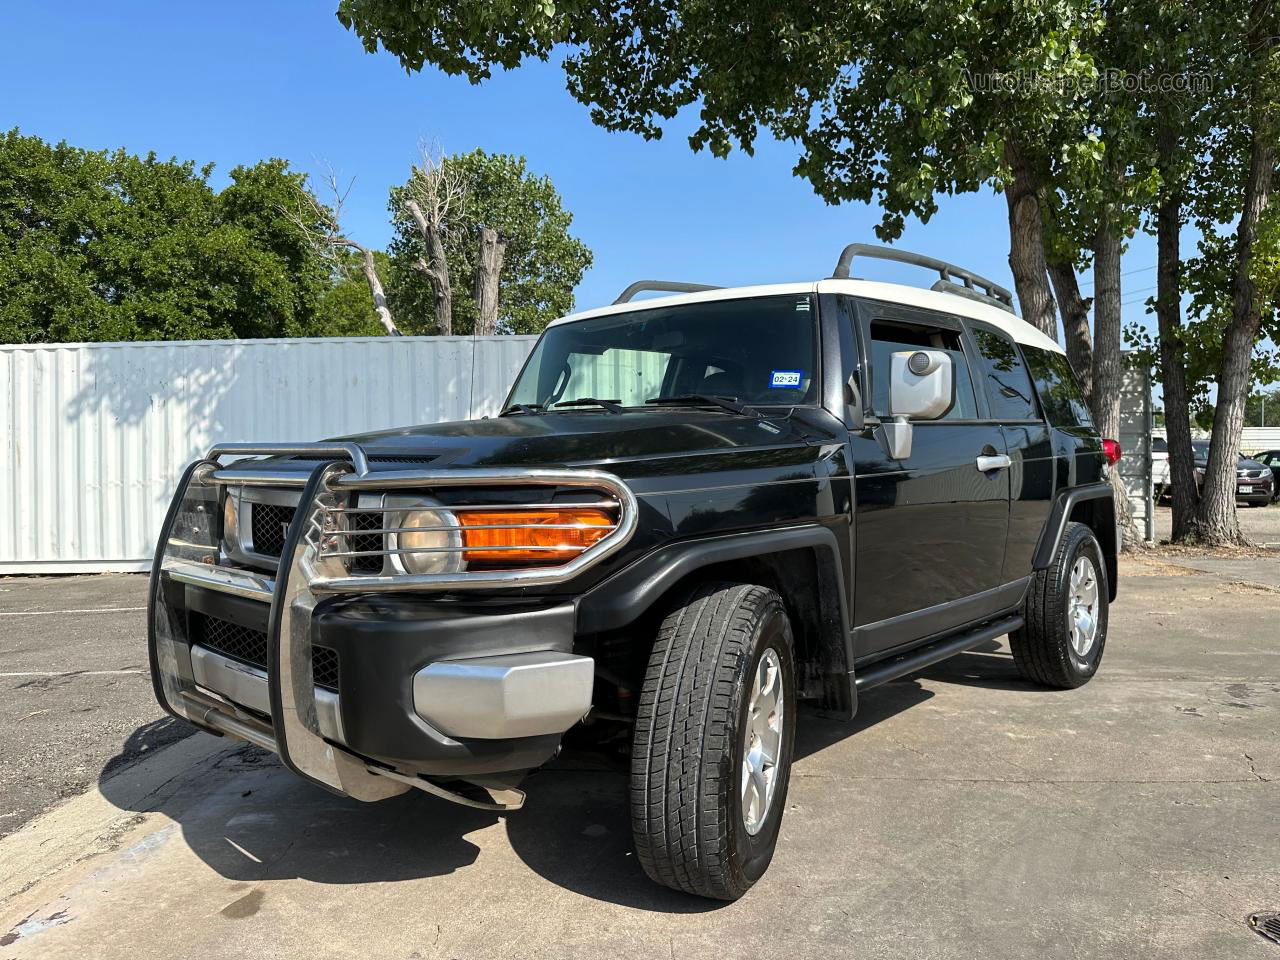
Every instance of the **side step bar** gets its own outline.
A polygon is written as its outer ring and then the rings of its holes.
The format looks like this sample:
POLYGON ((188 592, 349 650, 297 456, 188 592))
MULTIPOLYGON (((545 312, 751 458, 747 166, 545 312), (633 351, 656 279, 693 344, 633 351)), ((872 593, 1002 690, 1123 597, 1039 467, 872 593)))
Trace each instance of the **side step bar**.
POLYGON ((1025 620, 1020 616, 1012 616, 955 636, 951 636, 927 645, 870 665, 855 672, 855 684, 858 691, 866 690, 916 672, 959 653, 969 650, 987 641, 1004 635, 1023 626, 1025 620))

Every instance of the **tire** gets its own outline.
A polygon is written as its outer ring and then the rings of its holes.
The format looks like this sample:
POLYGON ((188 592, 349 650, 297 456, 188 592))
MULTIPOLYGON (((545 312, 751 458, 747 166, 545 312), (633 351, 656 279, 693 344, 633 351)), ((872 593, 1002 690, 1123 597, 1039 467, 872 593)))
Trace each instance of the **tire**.
POLYGON ((700 584, 682 596, 665 617, 657 634, 638 702, 632 754, 630 802, 637 858, 648 876, 661 885, 708 898, 736 901, 762 876, 773 855, 787 795, 795 729, 796 688, 791 627, 781 598, 773 590, 757 585, 717 582, 700 584), (774 744, 775 764, 754 783, 773 783, 762 814, 751 792, 744 817, 743 787, 752 694, 757 675, 764 674, 766 692, 780 683, 781 709, 758 715, 756 731, 765 716, 781 718, 781 729, 763 731, 774 744))
POLYGON ((1099 543, 1086 525, 1072 522, 1068 524, 1053 560, 1046 569, 1035 571, 1024 604, 1024 626, 1010 634, 1010 643, 1016 665, 1025 679, 1050 687, 1070 689, 1083 685, 1096 673, 1105 648, 1108 620, 1108 587, 1106 566, 1099 543), (1081 652, 1076 643, 1083 645, 1084 630, 1074 641, 1069 619, 1073 589, 1072 574, 1083 563, 1092 569, 1095 598, 1092 607, 1094 630, 1091 641, 1081 652))

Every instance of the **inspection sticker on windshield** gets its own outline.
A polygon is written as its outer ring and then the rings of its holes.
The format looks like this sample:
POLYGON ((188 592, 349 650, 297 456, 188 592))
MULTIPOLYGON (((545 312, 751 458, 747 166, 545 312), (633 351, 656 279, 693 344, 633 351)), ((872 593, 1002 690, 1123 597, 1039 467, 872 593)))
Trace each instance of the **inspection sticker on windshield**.
POLYGON ((769 385, 770 388, 782 388, 795 389, 800 387, 802 379, 803 372, 798 370, 777 370, 772 371, 771 378, 769 385))

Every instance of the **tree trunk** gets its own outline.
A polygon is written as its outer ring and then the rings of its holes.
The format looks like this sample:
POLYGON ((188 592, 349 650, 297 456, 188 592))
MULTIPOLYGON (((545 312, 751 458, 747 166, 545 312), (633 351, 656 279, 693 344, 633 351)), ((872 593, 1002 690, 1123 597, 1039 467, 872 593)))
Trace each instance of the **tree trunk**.
POLYGON ((377 274, 375 261, 372 250, 360 248, 362 260, 362 271, 369 287, 374 304, 375 312, 388 335, 395 336, 400 336, 401 332, 395 323, 388 306, 384 288, 377 274))
POLYGON ((1237 227, 1233 276, 1233 312, 1224 336, 1212 435, 1203 491, 1193 523, 1193 537, 1203 543, 1227 545, 1247 543, 1240 531, 1236 507, 1237 466, 1247 397, 1251 382, 1251 359, 1262 321, 1251 271, 1258 223, 1270 200, 1277 155, 1276 147, 1262 129, 1254 129, 1242 214, 1237 227))
POLYGON ((1177 131, 1165 125, 1158 135, 1159 162, 1162 178, 1169 188, 1161 194, 1157 210, 1157 294, 1156 309, 1172 503, 1172 542, 1183 542, 1190 536, 1198 499, 1191 442, 1189 400, 1182 334, 1180 274, 1180 234, 1183 198, 1174 171, 1174 156, 1178 142, 1177 131))
POLYGON ((476 307, 476 336, 491 336, 497 334, 497 326, 499 302, 499 279, 505 255, 505 243, 501 242, 497 231, 487 227, 481 227, 479 239, 479 254, 475 278, 474 296, 476 307))
POLYGON ((439 224, 433 223, 426 218, 417 202, 410 200, 404 205, 413 218, 426 245, 427 257, 418 259, 414 266, 426 275, 432 286, 437 336, 452 336, 452 294, 445 248, 439 224))
POLYGON ((1040 187, 1039 178, 1021 147, 1012 140, 1006 140, 1005 159, 1010 168, 1011 180, 1005 187, 1009 223, 1010 245, 1009 261, 1021 307, 1022 317, 1053 339, 1057 339, 1056 307, 1048 279, 1044 247, 1044 229, 1040 204, 1040 187))
POLYGON ((1088 314, 1092 300, 1081 296, 1074 264, 1062 260, 1048 259, 1048 270, 1062 317, 1066 353, 1088 400, 1092 403, 1093 393, 1093 350, 1088 321, 1088 314))
MULTIPOLYGON (((1121 395, 1124 373, 1121 352, 1121 292, 1120 277, 1122 242, 1105 219, 1100 225, 1094 241, 1094 275, 1095 279, 1093 365, 1091 409, 1098 432, 1105 438, 1118 439, 1121 428, 1121 395)), ((1111 472, 1111 481, 1115 494, 1116 516, 1122 531, 1124 549, 1135 549, 1143 539, 1134 520, 1127 490, 1117 465, 1111 472)))
POLYGON ((1120 273, 1122 246, 1120 238, 1114 235, 1105 220, 1099 227, 1094 243, 1094 272, 1095 282, 1094 315, 1093 375, 1094 390, 1090 403, 1095 422, 1102 436, 1113 438, 1118 436, 1120 424, 1120 406, 1119 399, 1123 374, 1121 360, 1121 300, 1120 273))

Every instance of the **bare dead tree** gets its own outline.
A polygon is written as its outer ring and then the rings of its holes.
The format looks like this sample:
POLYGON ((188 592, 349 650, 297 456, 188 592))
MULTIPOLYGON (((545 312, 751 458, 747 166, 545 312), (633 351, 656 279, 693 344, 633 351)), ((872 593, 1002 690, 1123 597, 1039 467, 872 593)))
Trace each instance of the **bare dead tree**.
POLYGON ((496 335, 499 303, 499 279, 505 256, 506 243, 501 240, 497 231, 489 227, 481 227, 479 231, 479 254, 475 276, 474 296, 476 308, 476 322, 475 333, 480 336, 491 336, 496 335))
POLYGON ((411 176, 405 190, 403 209, 412 218, 424 241, 427 256, 418 258, 414 266, 427 277, 432 286, 437 329, 438 335, 452 335, 452 289, 448 269, 445 241, 450 222, 461 213, 466 197, 466 182, 460 171, 448 164, 437 148, 425 144, 421 150, 420 162, 413 166, 411 176))
POLYGON ((401 332, 395 323, 388 305, 384 287, 377 273, 373 250, 347 236, 341 225, 343 207, 354 183, 354 178, 343 188, 333 170, 329 167, 321 177, 333 198, 333 207, 327 207, 309 190, 300 190, 296 208, 281 210, 308 238, 313 248, 336 269, 344 272, 350 267, 346 254, 353 251, 360 256, 362 273, 369 288, 377 317, 389 336, 400 336, 401 332))

